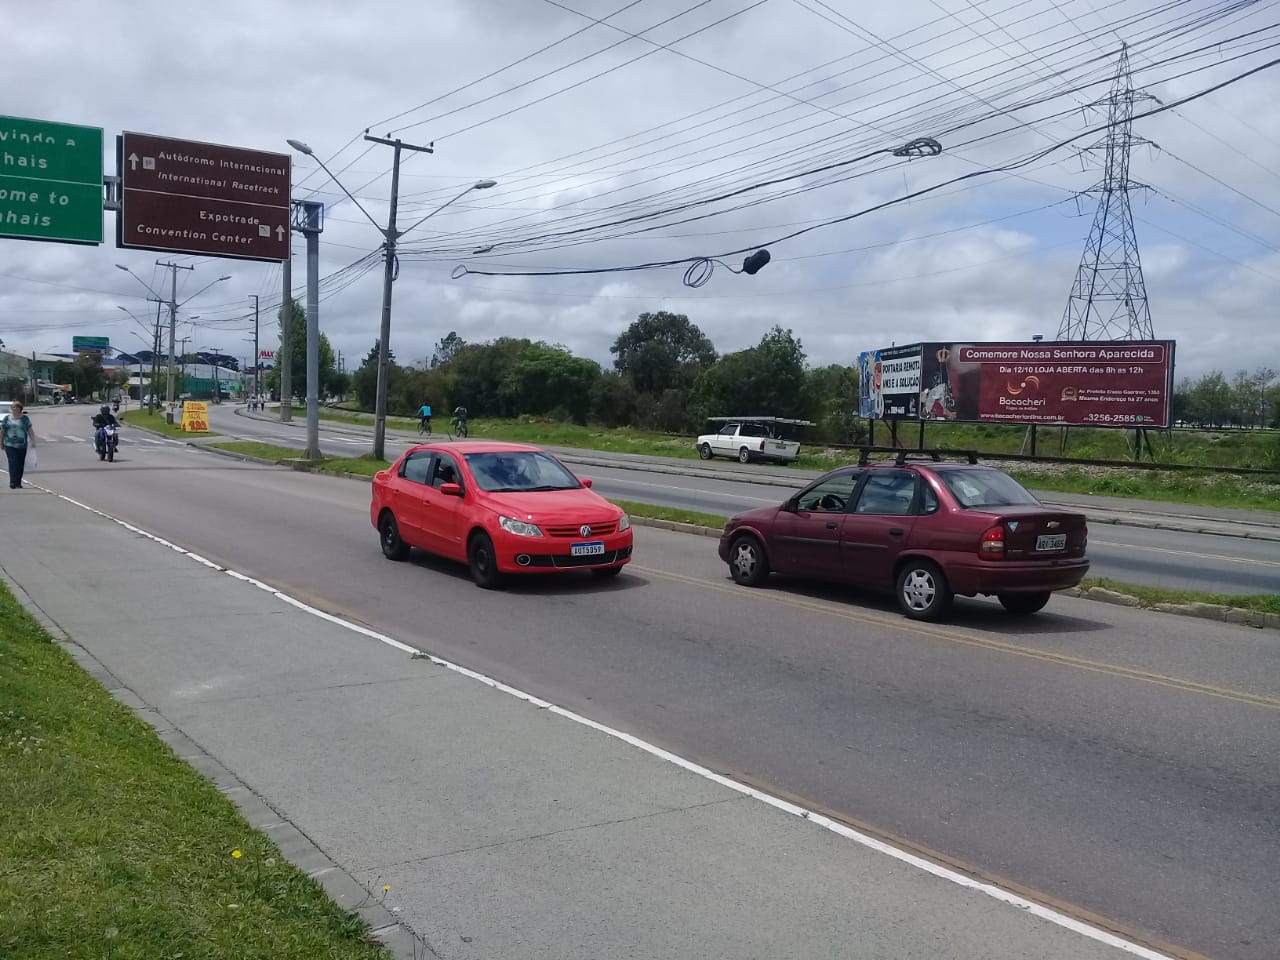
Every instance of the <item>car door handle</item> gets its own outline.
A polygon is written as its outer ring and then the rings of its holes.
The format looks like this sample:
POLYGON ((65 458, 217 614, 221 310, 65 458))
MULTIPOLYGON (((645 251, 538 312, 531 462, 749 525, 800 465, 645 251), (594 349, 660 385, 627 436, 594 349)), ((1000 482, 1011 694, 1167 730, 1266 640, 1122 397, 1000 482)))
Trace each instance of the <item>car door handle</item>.
POLYGON ((902 536, 904 534, 904 530, 901 528, 890 528, 889 533, 891 536, 898 537, 902 536))
POLYGON ((838 523, 833 521, 826 523, 826 529, 833 530, 838 529, 838 523))

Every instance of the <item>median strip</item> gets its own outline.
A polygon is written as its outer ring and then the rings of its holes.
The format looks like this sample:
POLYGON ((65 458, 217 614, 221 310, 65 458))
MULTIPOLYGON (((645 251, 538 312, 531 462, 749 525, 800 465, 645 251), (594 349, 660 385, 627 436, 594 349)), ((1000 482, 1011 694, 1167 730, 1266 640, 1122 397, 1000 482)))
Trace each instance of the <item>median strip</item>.
POLYGON ((0 581, 0 772, 0 939, 0 956, 66 958, 204 956, 309 960, 320 956, 342 960, 386 960, 388 954, 371 944, 364 920, 337 907, 318 884, 289 863, 269 837, 250 826, 227 797, 174 753, 154 731, 75 662, 0 581))
POLYGON ((164 414, 160 413, 153 413, 143 410, 125 411, 119 418, 126 425, 150 431, 159 435, 175 439, 186 439, 217 436, 216 432, 208 431, 201 431, 195 432, 182 430, 180 420, 172 424, 166 422, 164 414))

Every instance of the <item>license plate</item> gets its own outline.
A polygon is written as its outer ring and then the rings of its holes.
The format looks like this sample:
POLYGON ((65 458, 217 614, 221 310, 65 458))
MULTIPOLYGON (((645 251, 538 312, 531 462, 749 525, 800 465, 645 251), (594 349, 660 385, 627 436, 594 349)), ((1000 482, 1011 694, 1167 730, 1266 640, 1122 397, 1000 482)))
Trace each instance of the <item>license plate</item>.
POLYGON ((605 552, 605 544, 601 541, 596 542, 587 542, 571 544, 571 556, 584 556, 603 555, 605 552))
POLYGON ((1056 534, 1054 535, 1041 535, 1037 537, 1035 547, 1036 551, 1056 551, 1065 549, 1066 543, 1066 534, 1056 534))

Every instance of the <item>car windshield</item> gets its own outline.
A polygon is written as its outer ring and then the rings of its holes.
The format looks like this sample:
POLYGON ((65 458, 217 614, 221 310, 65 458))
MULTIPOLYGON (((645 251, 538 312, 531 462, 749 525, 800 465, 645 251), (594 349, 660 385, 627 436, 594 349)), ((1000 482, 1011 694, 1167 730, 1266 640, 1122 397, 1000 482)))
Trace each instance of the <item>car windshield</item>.
POLYGON ((1039 506, 1039 501, 1017 481, 1003 472, 993 469, 982 469, 950 470, 940 469, 937 473, 959 504, 966 509, 1007 506, 1039 506))
POLYGON ((466 454, 465 459, 480 489, 491 492, 528 492, 573 489, 581 486, 579 480, 554 458, 539 451, 514 451, 508 452, 466 454))

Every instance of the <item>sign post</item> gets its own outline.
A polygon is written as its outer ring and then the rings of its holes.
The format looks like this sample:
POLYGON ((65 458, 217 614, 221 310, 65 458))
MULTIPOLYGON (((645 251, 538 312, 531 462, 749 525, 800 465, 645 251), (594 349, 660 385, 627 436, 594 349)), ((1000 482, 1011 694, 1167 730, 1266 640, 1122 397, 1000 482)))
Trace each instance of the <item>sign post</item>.
POLYGON ((121 183, 121 210, 118 220, 118 245, 122 247, 275 262, 286 260, 289 254, 291 160, 289 155, 127 132, 118 140, 121 183))
POLYGON ((0 237, 97 245, 103 242, 103 129, 48 121, 0 116, 0 237))

